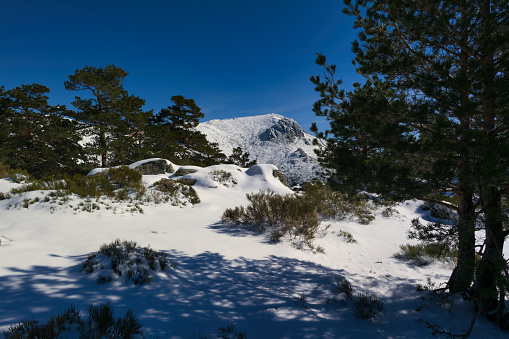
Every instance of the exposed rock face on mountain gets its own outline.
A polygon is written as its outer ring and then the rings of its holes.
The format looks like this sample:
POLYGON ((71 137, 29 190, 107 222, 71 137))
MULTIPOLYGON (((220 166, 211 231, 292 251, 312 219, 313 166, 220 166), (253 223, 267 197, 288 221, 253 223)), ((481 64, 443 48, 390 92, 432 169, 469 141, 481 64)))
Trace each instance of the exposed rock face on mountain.
POLYGON ((260 164, 272 164, 278 167, 284 175, 290 186, 299 183, 312 180, 321 169, 318 163, 314 150, 316 146, 312 145, 314 137, 302 129, 295 120, 276 114, 268 114, 266 115, 218 120, 213 120, 199 124, 197 129, 206 135, 209 141, 218 143, 220 149, 227 155, 232 154, 232 149, 239 146, 260 164))
POLYGON ((300 126, 292 119, 285 118, 278 121, 273 125, 259 135, 260 140, 263 141, 286 142, 284 141, 293 142, 297 139, 300 138, 305 140, 304 132, 300 126))

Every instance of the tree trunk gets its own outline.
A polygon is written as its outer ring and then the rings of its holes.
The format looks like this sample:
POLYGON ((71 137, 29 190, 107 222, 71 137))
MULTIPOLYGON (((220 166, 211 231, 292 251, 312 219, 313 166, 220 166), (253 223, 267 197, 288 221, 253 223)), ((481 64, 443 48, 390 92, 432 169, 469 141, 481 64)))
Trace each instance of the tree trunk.
POLYGON ((450 293, 458 293, 466 291, 471 285, 474 278, 475 266, 475 209, 473 201, 473 195, 471 191, 462 189, 462 191, 459 196, 458 211, 458 254, 457 263, 451 275, 447 285, 449 289, 450 293))
POLYGON ((506 178, 506 168, 503 161, 498 156, 501 146, 494 131, 496 127, 495 111, 495 105, 497 98, 495 83, 497 72, 495 66, 495 58, 497 45, 489 38, 495 32, 496 28, 491 7, 493 1, 485 0, 480 5, 480 11, 482 22, 482 40, 480 46, 480 53, 482 57, 482 70, 481 77, 483 85, 483 90, 480 97, 482 101, 484 125, 485 145, 483 160, 486 166, 482 168, 482 194, 485 219, 485 248, 476 272, 476 300, 482 313, 492 313, 498 308, 498 312, 490 316, 491 320, 498 320, 502 317, 504 298, 498 305, 499 288, 503 288, 500 284, 501 273, 506 264, 502 253, 505 237, 503 226, 502 198, 499 186, 501 178, 506 178))
POLYGON ((106 135, 102 126, 100 126, 99 137, 99 148, 101 156, 101 167, 105 169, 108 165, 107 160, 107 144, 106 135))
MULTIPOLYGON (((503 248, 505 237, 505 233, 503 227, 503 215, 501 205, 501 194, 497 187, 489 187, 485 189, 483 197, 485 202, 484 206, 485 216, 485 229, 486 233, 485 248, 476 272, 476 295, 477 305, 481 310, 482 313, 489 313, 494 311, 500 306, 498 317, 502 315, 504 304, 498 305, 498 291, 501 273, 505 266, 505 261, 503 257, 503 248)), ((492 320, 496 319, 495 315, 492 320)))

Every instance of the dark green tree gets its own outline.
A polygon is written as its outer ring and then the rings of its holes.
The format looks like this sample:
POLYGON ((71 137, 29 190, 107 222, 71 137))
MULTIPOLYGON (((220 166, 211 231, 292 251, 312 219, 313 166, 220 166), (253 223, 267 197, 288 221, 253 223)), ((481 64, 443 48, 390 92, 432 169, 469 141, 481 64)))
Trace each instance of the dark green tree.
POLYGON ((206 141, 207 142, 196 146, 194 150, 195 150, 191 158, 192 158, 193 164, 201 166, 210 166, 220 164, 226 162, 226 155, 220 151, 218 144, 214 142, 210 142, 206 141))
POLYGON ((328 139, 327 147, 320 154, 322 162, 331 170, 331 182, 349 188, 363 188, 392 197, 430 199, 430 193, 453 194, 459 199, 454 206, 439 199, 433 202, 451 207, 458 212, 458 263, 448 283, 450 292, 459 292, 467 290, 474 279, 475 263, 475 225, 477 216, 484 212, 487 235, 483 258, 476 275, 477 301, 484 312, 491 311, 496 303, 496 282, 501 272, 499 263, 496 270, 486 269, 503 260, 501 249, 507 232, 502 229, 504 221, 500 198, 507 194, 508 125, 507 84, 508 36, 508 1, 412 0, 360 1, 346 1, 345 13, 355 17, 355 27, 360 29, 359 39, 353 43, 356 70, 367 79, 365 85, 355 85, 355 89, 348 93, 340 89, 342 81, 334 79, 335 67, 327 65, 325 57, 319 54, 316 63, 325 67, 325 78, 311 77, 321 98, 314 106, 315 113, 330 119, 330 129, 321 135, 328 139))
POLYGON ((83 165, 82 147, 78 144, 80 138, 76 131, 76 124, 65 116, 69 113, 64 106, 52 106, 48 104, 48 97, 49 89, 45 86, 37 84, 23 85, 7 91, 1 89, 0 94, 0 143, 0 162, 7 164, 11 167, 24 169, 36 177, 57 176, 66 173, 72 173, 86 170, 83 165))
POLYGON ((171 97, 172 104, 165 109, 161 109, 159 113, 150 119, 149 134, 151 153, 154 156, 165 158, 175 162, 199 165, 211 165, 225 160, 226 156, 221 152, 217 146, 209 143, 205 135, 195 129, 201 119, 204 115, 193 99, 188 99, 180 95, 171 97))
POLYGON ((73 105, 78 109, 74 116, 79 122, 84 123, 83 136, 88 136, 91 140, 86 146, 93 157, 100 157, 100 165, 104 167, 139 160, 142 127, 146 126, 151 115, 151 111, 146 112, 142 110, 145 100, 133 95, 129 95, 122 84, 128 73, 122 69, 110 64, 103 68, 97 68, 89 66, 76 70, 74 74, 69 75, 64 88, 74 91, 83 91, 87 92, 88 97, 76 96, 73 105))
POLYGON ((240 167, 247 168, 248 168, 257 164, 256 160, 250 160, 250 156, 248 152, 244 152, 242 148, 239 146, 240 147, 233 148, 232 154, 227 158, 226 162, 229 163, 234 164, 240 167))
POLYGON ((165 109, 163 109, 154 117, 153 121, 156 123, 163 124, 173 130, 189 130, 195 127, 199 124, 199 119, 203 118, 204 115, 193 99, 187 99, 181 95, 171 96, 171 101, 173 104, 165 109))

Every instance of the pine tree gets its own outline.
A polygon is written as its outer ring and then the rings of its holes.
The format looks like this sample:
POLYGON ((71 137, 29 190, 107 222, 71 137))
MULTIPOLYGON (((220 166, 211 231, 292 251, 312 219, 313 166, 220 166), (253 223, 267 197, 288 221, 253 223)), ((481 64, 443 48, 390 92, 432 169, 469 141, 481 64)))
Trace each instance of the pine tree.
POLYGON ((256 160, 250 160, 250 156, 248 152, 244 152, 242 148, 240 146, 232 149, 232 154, 228 157, 227 162, 228 163, 234 164, 240 167, 247 168, 248 168, 257 164, 256 160))
POLYGON ((188 99, 180 95, 171 97, 172 104, 165 109, 161 109, 159 113, 150 119, 149 133, 151 152, 154 156, 165 158, 175 162, 199 165, 209 165, 216 164, 226 159, 226 156, 221 152, 217 146, 209 143, 205 135, 195 129, 201 119, 204 115, 193 99, 188 99))
POLYGON ((49 106, 48 98, 49 89, 45 86, 37 84, 23 85, 7 91, 0 91, 0 130, 4 131, 0 135, 1 146, 0 151, 0 161, 14 168, 24 169, 36 177, 52 176, 65 173, 75 173, 86 169, 82 166, 84 160, 79 143, 80 138, 76 131, 76 125, 69 119, 64 117, 69 113, 64 106, 49 106))
POLYGON ((200 119, 204 117, 204 115, 193 99, 187 99, 181 95, 171 96, 171 101, 173 104, 165 109, 163 109, 154 117, 153 121, 156 123, 163 124, 173 130, 189 130, 197 126, 200 119))
POLYGON ((325 57, 319 54, 316 63, 325 67, 325 78, 311 77, 322 98, 315 104, 314 111, 330 120, 330 129, 322 135, 328 138, 327 148, 320 154, 322 162, 331 170, 332 181, 345 187, 367 189, 390 197, 430 199, 429 193, 455 194, 459 201, 457 206, 451 206, 441 200, 435 202, 454 208, 458 213, 459 250, 458 263, 448 283, 450 292, 466 291, 474 280, 475 260, 475 221, 481 207, 485 215, 485 224, 488 234, 483 259, 476 275, 479 306, 485 312, 491 311, 496 303, 496 281, 500 275, 500 264, 495 271, 486 269, 502 259, 501 250, 507 232, 503 230, 501 199, 508 191, 507 177, 508 141, 507 69, 509 33, 507 20, 508 2, 483 0, 473 1, 451 0, 444 1, 412 0, 360 1, 346 1, 345 13, 356 18, 355 27, 360 28, 359 39, 352 44, 358 72, 366 78, 366 85, 356 84, 354 91, 347 93, 340 89, 342 81, 334 79, 335 67, 327 65, 325 57))
POLYGON ((105 167, 112 165, 116 165, 139 159, 131 151, 138 140, 132 136, 140 136, 135 132, 141 132, 140 127, 145 126, 153 112, 146 112, 142 110, 145 100, 129 94, 123 87, 122 83, 128 73, 122 69, 110 64, 103 69, 89 66, 76 70, 74 74, 69 75, 64 88, 74 91, 86 91, 91 98, 84 98, 77 96, 72 104, 78 109, 74 116, 78 121, 84 123, 83 135, 92 137, 90 143, 86 145, 92 156, 100 156, 100 166, 105 167))

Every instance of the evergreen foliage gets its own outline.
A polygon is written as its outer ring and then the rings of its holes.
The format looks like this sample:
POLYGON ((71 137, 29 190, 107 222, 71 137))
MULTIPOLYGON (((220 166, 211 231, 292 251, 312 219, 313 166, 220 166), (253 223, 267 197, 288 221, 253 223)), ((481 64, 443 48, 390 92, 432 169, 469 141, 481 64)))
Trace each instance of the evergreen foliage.
POLYGON ((77 69, 74 74, 70 75, 65 83, 65 88, 72 91, 86 91, 90 98, 76 96, 73 105, 79 110, 73 115, 76 119, 84 124, 82 135, 91 137, 91 142, 85 145, 93 162, 95 157, 100 156, 100 166, 104 167, 137 161, 142 155, 143 129, 152 113, 141 110, 146 101, 134 95, 130 95, 123 87, 122 83, 128 74, 125 70, 110 64, 103 69, 87 66, 81 69, 77 69))
POLYGON ((11 167, 26 170, 35 177, 60 176, 67 174, 85 173, 97 166, 108 167, 126 164, 153 157, 165 158, 184 165, 190 164, 202 166, 207 166, 225 162, 227 158, 220 150, 217 144, 208 142, 205 135, 195 129, 199 121, 204 115, 193 99, 188 99, 178 95, 171 98, 172 104, 154 116, 151 111, 143 111, 145 100, 130 94, 123 88, 123 82, 129 73, 120 68, 110 64, 103 68, 88 66, 76 70, 65 82, 65 89, 84 93, 73 101, 76 111, 67 110, 65 106, 48 104, 48 87, 39 84, 25 85, 9 90, 0 85, 0 162, 11 167))
POLYGON ((38 177, 61 175, 65 173, 72 173, 86 170, 86 166, 78 165, 83 163, 82 149, 78 142, 80 138, 76 132, 76 124, 69 119, 65 118, 69 113, 64 106, 52 106, 48 104, 48 97, 49 89, 45 86, 38 84, 25 85, 6 91, 1 87, 0 94, 0 161, 13 168, 20 168, 26 170, 31 174, 38 177))
POLYGON ((251 167, 257 164, 257 160, 250 160, 250 157, 248 152, 244 152, 240 146, 238 147, 233 148, 232 154, 227 158, 226 162, 229 163, 234 164, 240 167, 247 168, 251 167))
MULTIPOLYGON (((484 0, 469 1, 447 0, 441 1, 419 0, 345 1, 344 13, 355 17, 355 28, 360 29, 358 40, 352 43, 357 71, 367 79, 364 85, 354 83, 354 90, 349 92, 340 89, 342 81, 335 79, 335 66, 327 64, 325 56, 319 54, 315 63, 325 68, 324 78, 310 77, 321 97, 314 105, 315 114, 328 118, 331 127, 322 134, 314 124, 313 129, 318 135, 327 139, 327 146, 319 152, 321 163, 330 170, 331 183, 346 190, 364 189, 397 199, 420 198, 428 201, 431 193, 453 193, 457 198, 457 206, 440 200, 435 202, 454 209, 458 214, 458 262, 448 283, 450 292, 461 292, 468 289, 474 279, 475 263, 475 221, 479 211, 483 212, 486 230, 486 246, 476 276, 476 300, 484 313, 497 309, 497 297, 503 288, 495 284, 501 273, 502 247, 508 232, 503 228, 507 221, 502 208, 502 199, 509 190, 507 178, 509 153, 508 96, 509 24, 507 20, 508 2, 484 0)), ((498 320, 502 315, 502 297, 499 304, 498 320)))
POLYGON ((171 97, 172 104, 165 109, 161 109, 159 113, 151 118, 148 129, 148 142, 152 156, 163 158, 186 165, 191 164, 202 166, 208 166, 220 163, 227 158, 219 149, 217 144, 208 142, 205 135, 195 129, 201 119, 204 115, 193 99, 188 99, 180 95, 171 97))

